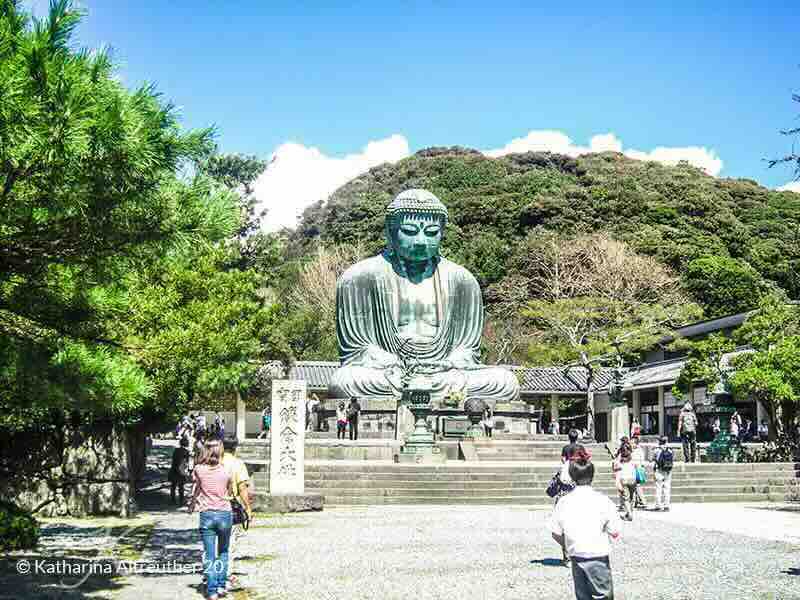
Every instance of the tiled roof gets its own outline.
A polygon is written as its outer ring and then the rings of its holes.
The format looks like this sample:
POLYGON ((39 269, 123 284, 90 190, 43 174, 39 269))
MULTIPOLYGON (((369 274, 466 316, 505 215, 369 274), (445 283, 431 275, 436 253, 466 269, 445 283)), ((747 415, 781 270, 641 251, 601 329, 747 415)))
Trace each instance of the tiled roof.
MULTIPOLYGON (((584 369, 577 367, 566 368, 560 367, 542 367, 526 368, 514 366, 505 366, 520 377, 521 388, 522 394, 562 393, 586 393, 586 373, 584 369)), ((306 381, 310 391, 325 391, 334 371, 339 367, 339 363, 327 361, 298 361, 290 370, 289 377, 293 379, 302 379, 306 381)), ((611 369, 603 368, 598 371, 593 387, 594 390, 601 390, 606 388, 611 379, 611 369)))
POLYGON ((334 372, 339 366, 339 362, 321 361, 299 361, 294 364, 290 370, 289 375, 289 379, 299 379, 307 381, 307 388, 311 391, 326 391, 328 383, 334 372))
MULTIPOLYGON (((646 363, 628 370, 625 379, 624 389, 629 389, 649 387, 654 387, 658 385, 670 385, 676 381, 686 362, 686 358, 679 358, 652 363, 646 363)), ((732 352, 724 354, 721 361, 722 369, 731 370, 730 363, 731 359, 743 353, 752 352, 750 348, 740 348, 732 352)), ((719 387, 714 391, 723 391, 719 387)))

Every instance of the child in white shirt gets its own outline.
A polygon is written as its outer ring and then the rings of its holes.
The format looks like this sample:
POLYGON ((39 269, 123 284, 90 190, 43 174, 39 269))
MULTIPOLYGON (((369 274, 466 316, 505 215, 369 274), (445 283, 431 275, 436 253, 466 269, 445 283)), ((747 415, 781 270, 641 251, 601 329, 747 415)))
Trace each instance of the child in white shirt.
POLYGON ((591 462, 589 453, 581 447, 570 462, 569 473, 576 486, 575 490, 561 499, 555 507, 550 525, 552 536, 565 550, 570 559, 577 600, 614 599, 613 583, 609 559, 610 548, 609 539, 619 539, 621 524, 616 508, 607 496, 592 489, 591 485, 594 475, 594 466, 591 462))

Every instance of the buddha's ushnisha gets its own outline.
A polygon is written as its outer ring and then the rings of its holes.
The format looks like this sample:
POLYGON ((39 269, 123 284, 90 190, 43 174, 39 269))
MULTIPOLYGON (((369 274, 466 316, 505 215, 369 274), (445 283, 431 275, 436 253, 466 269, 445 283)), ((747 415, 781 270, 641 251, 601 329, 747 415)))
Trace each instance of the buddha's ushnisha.
POLYGON ((329 396, 335 398, 375 396, 399 396, 401 388, 402 359, 412 358, 422 363, 424 374, 415 376, 414 387, 430 389, 433 399, 439 399, 451 391, 465 392, 466 397, 484 400, 489 405, 518 399, 519 387, 516 377, 506 369, 482 365, 478 362, 480 341, 483 327, 483 308, 479 286, 472 274, 464 268, 440 256, 439 250, 448 218, 447 209, 437 197, 426 190, 410 189, 399 194, 387 207, 385 229, 387 247, 380 255, 360 261, 342 274, 337 283, 336 301, 337 331, 341 364, 329 383, 329 396))

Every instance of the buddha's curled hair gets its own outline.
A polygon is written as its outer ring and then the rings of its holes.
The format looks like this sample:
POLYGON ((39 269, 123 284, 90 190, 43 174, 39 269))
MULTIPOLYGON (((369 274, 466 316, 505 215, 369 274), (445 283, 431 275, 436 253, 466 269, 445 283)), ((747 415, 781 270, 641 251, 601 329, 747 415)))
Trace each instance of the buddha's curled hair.
POLYGON ((432 217, 440 220, 442 227, 446 225, 449 217, 447 209, 443 203, 432 193, 423 189, 408 189, 398 194, 386 208, 386 223, 387 231, 396 226, 400 216, 407 213, 419 214, 432 217))

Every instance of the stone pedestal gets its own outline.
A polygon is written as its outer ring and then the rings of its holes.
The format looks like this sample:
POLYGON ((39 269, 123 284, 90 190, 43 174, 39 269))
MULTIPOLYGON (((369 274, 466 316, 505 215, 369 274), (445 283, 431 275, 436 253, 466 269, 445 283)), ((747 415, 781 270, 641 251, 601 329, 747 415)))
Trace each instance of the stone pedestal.
POLYGON ((624 404, 623 406, 612 407, 610 414, 611 418, 610 437, 610 442, 615 445, 619 444, 619 441, 622 436, 628 436, 630 433, 630 427, 628 407, 624 404))
POLYGON ((324 502, 324 496, 317 494, 287 495, 276 496, 265 494, 256 494, 253 503, 254 510, 258 512, 269 513, 289 513, 298 512, 319 511, 323 510, 324 502))

